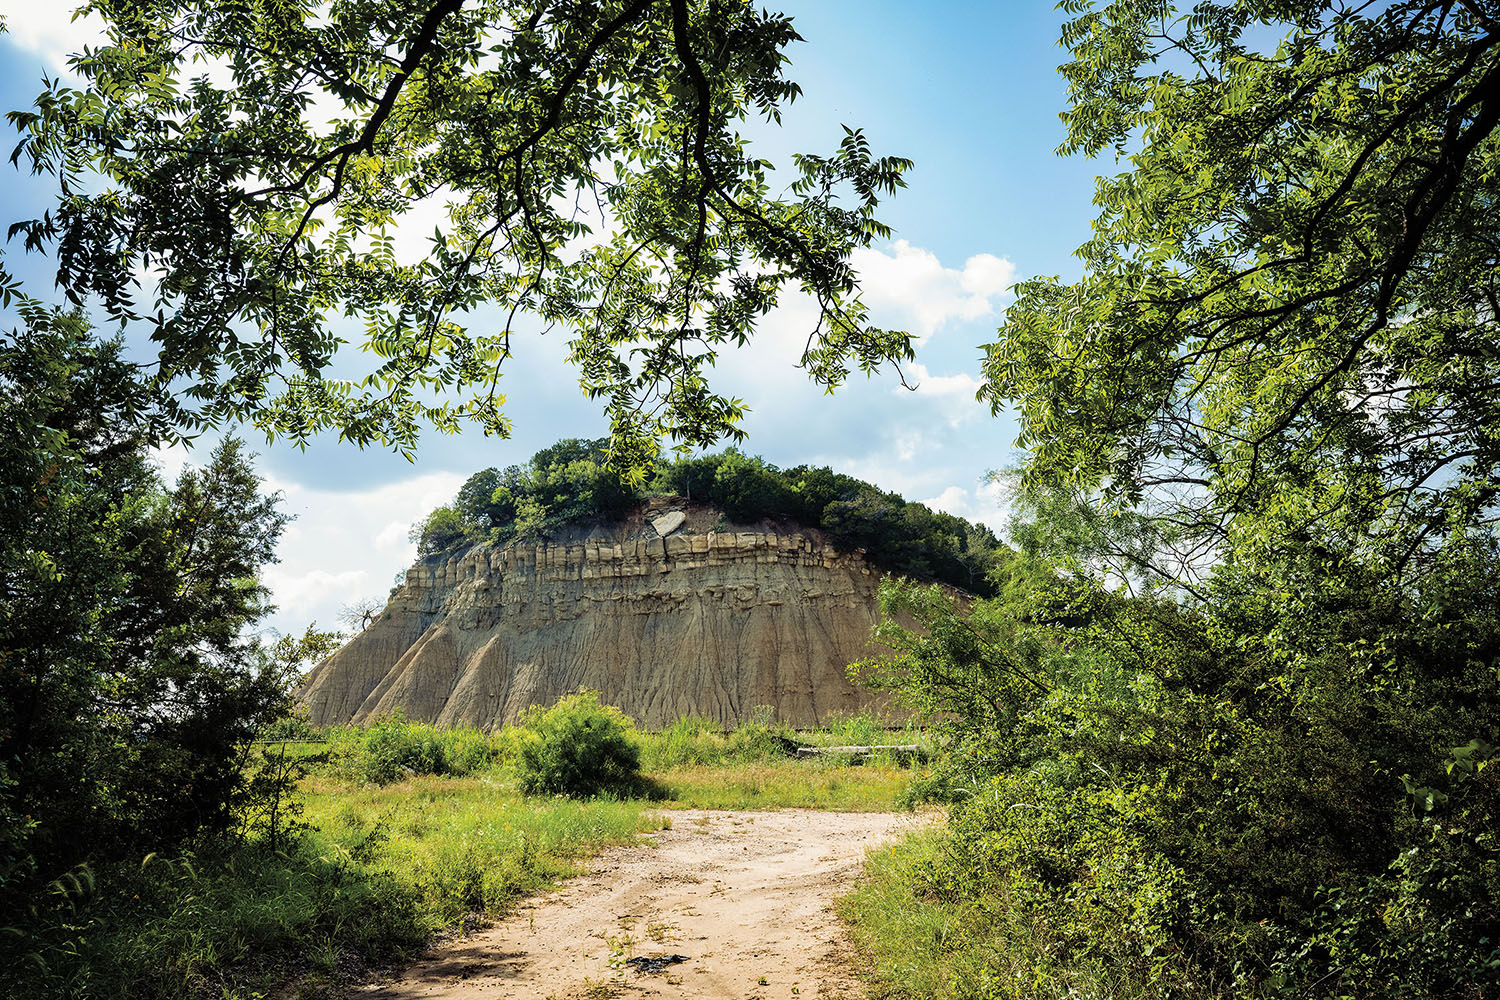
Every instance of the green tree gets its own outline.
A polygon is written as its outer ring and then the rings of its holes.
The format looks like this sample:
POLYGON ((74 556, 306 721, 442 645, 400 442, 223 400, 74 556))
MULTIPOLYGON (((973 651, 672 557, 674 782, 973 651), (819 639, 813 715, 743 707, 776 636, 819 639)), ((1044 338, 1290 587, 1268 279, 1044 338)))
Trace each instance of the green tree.
POLYGON ((96 341, 79 315, 26 306, 24 327, 5 340, 0 355, 0 724, 0 812, 6 818, 0 876, 0 907, 17 914, 42 883, 74 865, 139 857, 233 829, 249 803, 252 776, 245 770, 247 741, 287 709, 287 679, 248 629, 270 609, 258 576, 288 518, 277 510, 278 498, 262 494, 241 442, 226 438, 202 469, 189 469, 170 487, 152 469, 147 451, 167 426, 134 366, 123 359, 119 343, 96 341))
POLYGON ((901 655, 888 681, 976 723, 962 767, 973 798, 956 812, 947 890, 1044 919, 1073 955, 1097 955, 1144 991, 1289 996, 1483 996, 1500 982, 1500 862, 1492 848, 1500 785, 1467 762, 1492 755, 1500 716, 1500 539, 1496 538, 1500 204, 1500 31, 1491 4, 1402 2, 1354 7, 1319 2, 1066 3, 1067 154, 1117 152, 1129 169, 1098 181, 1099 214, 1078 281, 1025 281, 985 359, 985 396, 1019 413, 1026 459, 1016 490, 1022 548, 1053 560, 1052 600, 979 606, 968 616, 907 594, 898 604, 929 628, 928 638, 886 626, 901 655), (1006 720, 974 694, 1007 689, 983 671, 1033 661, 1049 691, 1006 720))
POLYGON ((477 540, 476 536, 469 532, 470 526, 458 509, 451 505, 444 505, 436 508, 421 520, 413 524, 408 534, 408 539, 416 544, 419 558, 448 553, 463 545, 477 540))
POLYGON ((453 501, 453 505, 467 525, 487 531, 496 524, 513 516, 513 511, 507 513, 503 510, 496 511, 495 492, 502 487, 502 476, 500 470, 492 467, 473 474, 467 479, 453 501))
POLYGON ((468 420, 495 434, 508 432, 499 380, 521 314, 566 328, 585 394, 606 400, 617 465, 642 469, 662 434, 694 446, 737 435, 742 403, 713 391, 705 376, 722 347, 744 343, 788 286, 813 296, 821 314, 800 362, 818 382, 836 386, 849 372, 911 357, 908 335, 869 325, 849 253, 890 232, 875 216, 879 197, 900 188, 908 160, 875 156, 861 133, 849 130, 831 155, 798 155, 778 178, 788 195, 772 196, 772 165, 752 152, 736 130, 751 115, 776 121, 801 88, 783 76, 786 47, 799 39, 788 17, 758 10, 747 0, 565 0, 335 0, 327 6, 189 3, 184 0, 91 0, 110 37, 72 62, 80 84, 50 79, 33 107, 9 113, 22 138, 15 159, 61 180, 54 210, 11 227, 31 249, 56 252, 59 287, 75 302, 91 300, 159 345, 154 384, 173 420, 186 427, 236 418, 298 441, 321 429, 411 452, 422 421, 450 431, 468 420), (349 380, 331 374, 343 313, 363 324, 369 370, 349 380), (420 206, 442 217, 421 253, 402 257, 395 231, 420 206))
POLYGON ((757 457, 744 455, 732 449, 724 454, 715 469, 712 487, 706 487, 704 499, 721 506, 730 517, 743 521, 784 517, 792 512, 791 492, 779 470, 757 457))
POLYGON ((1173 581, 1191 580, 1217 556, 1258 557, 1279 546, 1320 547, 1404 579, 1423 573, 1439 550, 1486 526, 1494 514, 1500 443, 1493 432, 1497 417, 1500 214, 1496 175, 1500 165, 1500 28, 1488 4, 1401 2, 1351 9, 1319 0, 1233 3, 1094 5, 1070 0, 1063 38, 1074 58, 1061 69, 1071 86, 1064 153, 1128 152, 1129 171, 1098 180, 1096 236, 1081 249, 1086 274, 1070 285, 1046 278, 1024 282, 985 363, 985 392, 997 408, 1013 402, 1020 414, 1028 480, 1097 491, 1105 505, 1160 516, 1165 563, 1138 568, 1173 581))

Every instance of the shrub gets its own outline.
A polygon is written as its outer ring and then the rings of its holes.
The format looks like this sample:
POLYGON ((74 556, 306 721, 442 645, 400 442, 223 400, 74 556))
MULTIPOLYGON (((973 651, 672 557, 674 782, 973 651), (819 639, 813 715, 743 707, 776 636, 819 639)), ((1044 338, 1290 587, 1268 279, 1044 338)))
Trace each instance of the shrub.
POLYGON ((441 774, 465 775, 484 769, 495 759, 498 750, 483 733, 471 727, 441 729, 429 724, 409 721, 399 709, 392 716, 379 719, 368 727, 343 727, 327 731, 329 761, 336 772, 351 778, 376 784, 386 784, 410 775, 441 774))
POLYGON ((263 727, 256 736, 259 740, 282 740, 292 742, 305 742, 314 741, 319 737, 319 733, 307 720, 304 714, 288 714, 263 727))
POLYGON ((443 773, 461 776, 484 770, 496 756, 496 748, 485 734, 476 728, 464 726, 439 731, 443 773))
POLYGON ((640 778, 640 744, 633 722, 616 707, 599 704, 597 692, 582 690, 560 700, 550 708, 532 706, 520 719, 524 732, 516 766, 519 785, 523 791, 561 794, 584 798, 605 791, 623 791, 640 778))

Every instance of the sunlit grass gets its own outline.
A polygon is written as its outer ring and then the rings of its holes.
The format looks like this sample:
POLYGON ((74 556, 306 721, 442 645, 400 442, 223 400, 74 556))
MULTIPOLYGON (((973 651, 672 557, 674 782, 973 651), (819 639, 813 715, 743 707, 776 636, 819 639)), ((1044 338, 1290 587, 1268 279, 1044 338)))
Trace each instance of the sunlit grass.
POLYGON ((535 893, 578 870, 578 860, 608 845, 631 842, 638 833, 661 828, 663 822, 640 800, 538 798, 521 796, 508 778, 497 774, 465 777, 420 776, 378 788, 341 779, 314 776, 304 784, 305 822, 339 851, 414 888, 425 920, 431 929, 451 924, 469 913, 501 914, 519 897, 535 893))
MULTIPOLYGON (((440 932, 502 917, 519 902, 582 870, 591 854, 669 825, 673 808, 734 809, 808 808, 844 811, 893 810, 913 771, 882 757, 863 765, 831 757, 799 758, 790 753, 798 742, 819 745, 919 742, 920 733, 889 733, 874 719, 862 715, 809 735, 758 719, 729 735, 689 719, 662 733, 640 734, 646 766, 630 797, 606 796, 581 800, 520 794, 514 775, 516 731, 443 733, 419 723, 401 723, 398 735, 412 746, 441 745, 442 753, 430 756, 450 774, 418 774, 405 757, 385 760, 367 749, 360 732, 339 729, 331 740, 273 745, 274 759, 303 761, 310 770, 297 789, 301 831, 100 871, 85 948, 66 960, 70 978, 66 993, 113 999, 338 995, 347 985, 345 965, 398 961, 440 932)), ((59 924, 58 939, 75 947, 73 932, 59 924)))
POLYGON ((1180 994, 1151 990, 1091 955, 1073 951, 1048 921, 1019 911, 995 896, 955 899, 948 893, 933 891, 935 872, 941 871, 946 831, 933 827, 870 854, 856 889, 837 903, 840 915, 849 923, 865 966, 868 995, 874 1000, 962 1000, 1003 996, 1017 1000, 1111 1000, 1125 997, 1146 998, 1180 994))
POLYGON ((651 773, 649 777, 667 796, 666 806, 711 809, 748 809, 805 808, 835 811, 885 811, 897 809, 897 797, 910 781, 910 770, 875 764, 855 766, 845 763, 787 759, 765 763, 679 766, 651 773))

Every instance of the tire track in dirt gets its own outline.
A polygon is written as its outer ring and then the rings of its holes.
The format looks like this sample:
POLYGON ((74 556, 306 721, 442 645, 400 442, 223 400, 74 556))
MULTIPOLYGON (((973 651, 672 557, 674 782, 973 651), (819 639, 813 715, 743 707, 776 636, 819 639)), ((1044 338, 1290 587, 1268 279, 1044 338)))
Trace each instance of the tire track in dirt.
POLYGON ((506 1000, 524 998, 567 1000, 614 997, 852 1000, 861 995, 844 929, 831 908, 834 900, 848 890, 866 852, 930 821, 904 814, 783 810, 771 812, 672 811, 672 828, 649 836, 642 845, 607 850, 595 858, 588 873, 526 904, 499 924, 466 938, 441 945, 394 980, 373 984, 360 994, 366 1000, 506 1000), (641 973, 623 964, 627 957, 673 955, 687 958, 659 973, 641 973))

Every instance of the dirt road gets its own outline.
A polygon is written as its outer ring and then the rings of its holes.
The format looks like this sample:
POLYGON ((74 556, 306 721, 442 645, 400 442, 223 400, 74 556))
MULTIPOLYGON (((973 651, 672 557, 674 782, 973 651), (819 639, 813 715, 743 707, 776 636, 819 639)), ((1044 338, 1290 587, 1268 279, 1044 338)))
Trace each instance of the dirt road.
POLYGON ((909 815, 788 810, 772 812, 670 812, 671 829, 651 836, 645 845, 609 850, 597 857, 589 873, 538 899, 490 930, 444 945, 405 972, 400 980, 371 985, 367 1000, 501 1000, 507 998, 689 997, 774 999, 860 997, 845 936, 830 905, 847 887, 866 851, 923 823, 909 815), (626 960, 675 955, 684 959, 657 972, 640 971, 626 960))

